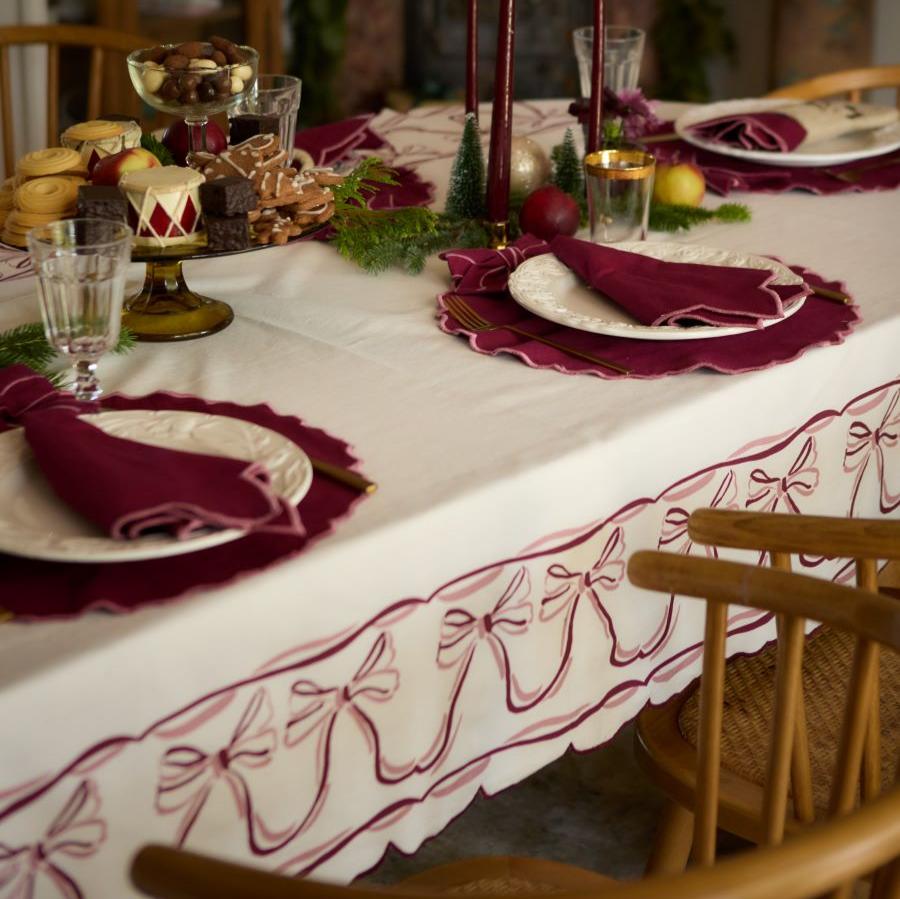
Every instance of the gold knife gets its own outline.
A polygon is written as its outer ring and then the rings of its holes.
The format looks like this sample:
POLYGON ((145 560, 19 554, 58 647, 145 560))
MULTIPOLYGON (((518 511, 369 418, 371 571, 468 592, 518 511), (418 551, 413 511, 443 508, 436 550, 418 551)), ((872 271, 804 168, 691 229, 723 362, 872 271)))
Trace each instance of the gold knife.
POLYGON ((350 470, 316 458, 310 457, 313 470, 324 476, 367 495, 374 493, 377 489, 377 484, 367 479, 360 474, 350 470))
POLYGON ((821 287, 817 287, 812 285, 808 285, 815 296, 845 305, 852 305, 853 301, 851 297, 841 292, 821 287))

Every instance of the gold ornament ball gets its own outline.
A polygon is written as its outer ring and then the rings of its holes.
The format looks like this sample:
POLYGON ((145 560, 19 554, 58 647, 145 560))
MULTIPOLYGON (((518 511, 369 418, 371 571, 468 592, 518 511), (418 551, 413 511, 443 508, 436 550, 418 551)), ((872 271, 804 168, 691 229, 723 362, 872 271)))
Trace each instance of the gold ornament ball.
POLYGON ((526 137, 513 137, 511 144, 510 175, 510 193, 526 196, 546 183, 550 175, 550 161, 544 150, 534 141, 526 137))

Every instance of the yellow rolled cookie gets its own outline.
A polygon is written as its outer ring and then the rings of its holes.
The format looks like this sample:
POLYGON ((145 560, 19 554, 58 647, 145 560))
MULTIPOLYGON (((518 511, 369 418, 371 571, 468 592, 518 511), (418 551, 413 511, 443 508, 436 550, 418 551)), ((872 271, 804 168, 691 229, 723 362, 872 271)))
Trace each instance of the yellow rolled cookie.
POLYGON ((8 227, 4 227, 0 237, 4 243, 20 248, 24 248, 28 245, 24 235, 23 235, 10 231, 8 227))
POLYGON ((61 142, 65 146, 69 146, 68 141, 77 142, 104 140, 120 136, 125 130, 123 125, 113 121, 101 120, 91 120, 73 125, 64 131, 61 136, 61 142))
POLYGON ((14 192, 12 189, 0 188, 0 211, 6 211, 14 208, 14 192))
POLYGON ((8 216, 9 212, 6 210, 0 210, 0 229, 2 229, 4 225, 5 221, 8 216))
POLYGON ((82 170, 82 163, 80 154, 74 149, 59 147, 52 147, 29 153, 19 159, 16 168, 17 174, 23 178, 30 178, 82 170))
POLYGON ((34 227, 56 221, 63 217, 67 214, 71 214, 71 209, 58 213, 39 213, 16 210, 10 212, 5 227, 26 232, 34 227))
POLYGON ((27 181, 15 190, 15 207, 23 212, 43 214, 59 214, 72 208, 76 204, 79 179, 60 176, 49 176, 27 181))

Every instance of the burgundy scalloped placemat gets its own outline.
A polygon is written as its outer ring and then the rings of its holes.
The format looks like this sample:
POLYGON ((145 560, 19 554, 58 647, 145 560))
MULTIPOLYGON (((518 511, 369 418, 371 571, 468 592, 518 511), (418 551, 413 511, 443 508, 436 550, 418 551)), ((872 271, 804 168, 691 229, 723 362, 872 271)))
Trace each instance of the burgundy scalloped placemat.
MULTIPOLYGON (((252 534, 223 545, 193 553, 146 561, 111 563, 63 563, 28 559, 0 553, 0 584, 3 590, 0 605, 18 620, 71 617, 90 610, 128 612, 147 604, 174 600, 193 591, 223 585, 295 556, 315 541, 327 536, 363 497, 353 489, 316 475, 309 491, 298 507, 307 532, 302 538, 295 535, 252 534)), ((278 414, 267 405, 242 406, 231 402, 209 402, 196 397, 160 392, 142 397, 112 395, 101 401, 104 409, 170 409, 231 416, 266 427, 290 439, 311 456, 349 469, 359 465, 348 444, 320 429, 310 427, 295 417, 278 414)))
MULTIPOLYGON (((705 368, 728 374, 742 373, 792 361, 814 347, 841 343, 861 319, 858 308, 810 295, 801 309, 789 318, 769 328, 726 337, 684 341, 655 341, 612 337, 568 328, 535 316, 516 303, 504 289, 509 272, 529 256, 542 252, 531 237, 524 237, 505 251, 455 250, 441 256, 451 262, 456 288, 438 296, 439 327, 447 333, 466 336, 473 350, 486 355, 511 354, 532 368, 549 368, 568 374, 588 374, 607 379, 635 378, 653 379, 705 368), (482 317, 494 323, 513 325, 630 369, 626 376, 501 329, 476 333, 467 330, 447 311, 445 297, 454 293, 461 295, 482 317), (494 251, 495 263, 487 258, 494 251)), ((830 281, 800 266, 789 266, 810 285, 848 293, 842 281, 830 281)))

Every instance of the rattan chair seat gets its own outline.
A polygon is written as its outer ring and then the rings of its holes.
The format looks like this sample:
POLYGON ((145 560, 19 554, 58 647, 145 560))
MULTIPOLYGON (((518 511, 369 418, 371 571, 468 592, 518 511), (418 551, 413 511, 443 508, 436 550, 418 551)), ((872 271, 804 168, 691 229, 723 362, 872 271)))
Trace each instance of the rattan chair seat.
POLYGON ((462 860, 441 865, 404 879, 396 887, 400 892, 408 890, 446 895, 549 895, 576 890, 593 891, 616 883, 612 879, 593 871, 558 862, 524 857, 488 856, 462 860))
MULTIPOLYGON (((855 642, 853 635, 822 628, 807 641, 804 653, 803 687, 809 737, 814 804, 819 815, 827 809, 844 703, 844 691, 831 686, 847 683, 855 642)), ((759 786, 764 784, 774 693, 775 649, 774 644, 759 654, 730 660, 726 670, 722 732, 722 767, 759 786)), ((900 748, 900 653, 883 653, 881 659, 880 696, 882 747, 882 785, 893 784, 900 748)), ((693 688, 679 710, 678 725, 684 739, 695 747, 699 713, 699 691, 693 688)))

